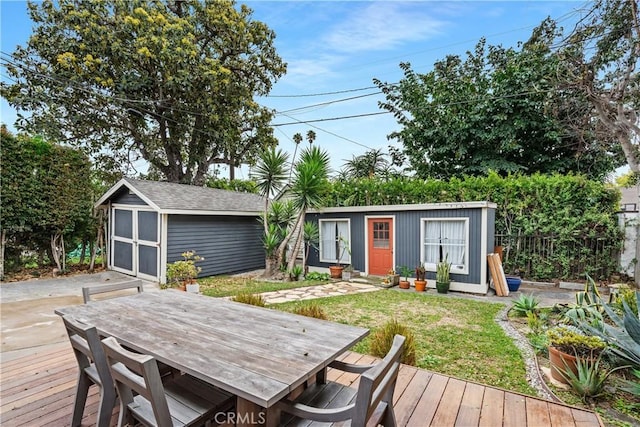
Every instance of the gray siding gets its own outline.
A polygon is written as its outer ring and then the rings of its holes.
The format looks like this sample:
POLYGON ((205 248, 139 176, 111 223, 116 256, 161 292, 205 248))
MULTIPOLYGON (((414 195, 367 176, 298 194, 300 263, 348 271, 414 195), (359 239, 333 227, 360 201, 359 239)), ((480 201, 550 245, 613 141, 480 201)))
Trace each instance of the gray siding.
POLYGON ((204 277, 214 275, 238 272, 264 268, 265 256, 261 241, 263 230, 256 217, 201 216, 185 215, 169 215, 168 222, 167 247, 167 264, 182 259, 181 254, 186 251, 194 251, 205 259, 196 264, 202 268, 200 276, 204 277))
MULTIPOLYGON (((480 283, 481 269, 481 263, 487 260, 479 260, 481 249, 482 216, 480 207, 460 209, 411 211, 403 211, 381 212, 377 211, 350 213, 331 213, 309 214, 306 219, 317 223, 319 219, 342 218, 349 218, 351 222, 351 237, 352 263, 354 269, 364 271, 365 267, 365 216, 371 215, 382 216, 395 216, 394 247, 397 265, 404 265, 414 268, 420 262, 420 230, 422 218, 469 218, 469 274, 451 274, 452 280, 469 283, 480 283)), ((493 249, 495 209, 488 209, 488 243, 493 249)), ((319 253, 317 249, 312 249, 308 261, 310 266, 327 267, 332 264, 319 262, 319 253)), ((435 273, 427 271, 427 278, 435 280, 435 273)))
POLYGON ((111 202, 114 203, 130 205, 142 205, 146 206, 147 204, 141 198, 134 194, 129 194, 129 189, 125 187, 120 191, 111 197, 111 202))

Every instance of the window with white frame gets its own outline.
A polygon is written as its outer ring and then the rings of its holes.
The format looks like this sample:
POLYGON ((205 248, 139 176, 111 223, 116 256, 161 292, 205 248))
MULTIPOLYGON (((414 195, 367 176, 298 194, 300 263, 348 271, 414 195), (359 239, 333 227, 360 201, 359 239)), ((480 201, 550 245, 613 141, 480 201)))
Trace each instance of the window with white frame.
POLYGON ((320 261, 330 263, 351 264, 350 245, 350 223, 349 219, 339 219, 323 220, 319 220, 320 261))
POLYGON ((469 221, 468 218, 423 218, 421 231, 423 244, 421 249, 422 255, 421 257, 426 269, 434 271, 438 262, 445 260, 451 263, 451 272, 454 273, 468 274, 469 231, 468 226, 469 221))

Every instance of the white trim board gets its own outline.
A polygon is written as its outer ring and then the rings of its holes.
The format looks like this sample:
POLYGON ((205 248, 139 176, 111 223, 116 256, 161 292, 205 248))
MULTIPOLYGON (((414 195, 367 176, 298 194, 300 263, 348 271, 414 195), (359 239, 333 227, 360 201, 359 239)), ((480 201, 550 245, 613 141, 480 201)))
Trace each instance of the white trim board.
POLYGON ((360 206, 340 207, 329 207, 313 210, 309 210, 309 213, 315 213, 319 214, 326 213, 375 212, 406 211, 460 209, 497 208, 497 204, 492 202, 484 201, 479 201, 475 202, 443 203, 411 204, 395 205, 360 206))

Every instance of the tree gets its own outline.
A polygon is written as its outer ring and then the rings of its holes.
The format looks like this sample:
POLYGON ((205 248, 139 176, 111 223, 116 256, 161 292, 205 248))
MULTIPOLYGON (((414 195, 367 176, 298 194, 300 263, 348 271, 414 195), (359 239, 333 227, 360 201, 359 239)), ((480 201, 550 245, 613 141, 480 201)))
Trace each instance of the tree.
POLYGON ((266 251, 265 276, 270 276, 273 268, 273 250, 276 246, 276 230, 269 227, 268 215, 269 209, 269 198, 280 190, 284 184, 287 178, 286 173, 288 162, 288 154, 279 149, 272 148, 264 151, 259 160, 253 173, 256 179, 260 195, 265 199, 265 207, 262 220, 264 228, 264 241, 266 251))
MULTIPOLYGON (((92 211, 92 196, 90 176, 90 164, 87 158, 80 152, 71 148, 52 144, 39 137, 29 137, 25 135, 14 136, 3 127, 2 132, 2 156, 3 164, 1 169, 3 206, 0 222, 0 239, 3 246, 0 250, 4 254, 4 245, 8 244, 13 260, 18 261, 22 250, 49 252, 51 261, 55 262, 59 270, 63 271, 65 267, 64 241, 82 234, 86 225, 91 221, 92 211)), ((4 257, 0 274, 4 274, 4 257)))
POLYGON ((352 159, 345 163, 345 174, 348 179, 366 178, 381 177, 385 177, 389 175, 391 166, 381 149, 374 150, 372 149, 359 156, 352 156, 352 159))
POLYGON ((569 88, 580 91, 595 109, 595 115, 621 148, 632 172, 640 174, 640 116, 640 77, 638 70, 640 59, 640 21, 637 2, 633 0, 598 0, 589 4, 584 17, 569 35, 560 41, 559 56, 568 64, 564 72, 557 75, 559 82, 569 88))
POLYGON ((288 262, 287 271, 291 270, 295 264, 296 256, 299 252, 304 239, 303 232, 303 226, 307 210, 313 208, 320 208, 324 195, 329 184, 328 180, 329 168, 329 155, 318 147, 312 145, 301 152, 300 160, 296 163, 294 177, 289 192, 293 203, 298 213, 295 223, 278 248, 278 265, 282 265, 286 253, 290 243, 293 242, 292 255, 288 262))
POLYGON ((433 70, 424 74, 416 73, 408 63, 401 64, 405 77, 397 84, 390 85, 374 79, 386 96, 386 102, 381 103, 381 107, 393 113, 402 126, 401 130, 389 136, 401 142, 413 170, 422 178, 433 177, 444 178, 466 175, 484 175, 491 169, 504 175, 513 172, 542 173, 578 171, 592 177, 602 178, 620 164, 620 156, 592 136, 593 124, 589 122, 590 108, 586 102, 554 87, 552 77, 558 69, 558 59, 551 50, 554 28, 548 27, 534 40, 524 44, 520 51, 487 45, 482 39, 464 60, 455 54, 435 63, 433 70), (574 130, 577 122, 588 130, 578 135, 574 130))
POLYGON ((274 82, 285 73, 286 67, 272 45, 276 35, 263 23, 251 19, 252 11, 244 5, 237 10, 233 1, 192 1, 106 0, 102 2, 62 0, 28 5, 35 29, 27 44, 2 60, 15 84, 2 83, 2 94, 12 106, 31 113, 30 117, 20 117, 17 124, 20 128, 43 133, 51 140, 64 141, 84 148, 106 169, 143 158, 168 181, 203 185, 212 164, 229 164, 232 180, 234 167, 253 160, 264 148, 277 144, 269 125, 273 112, 255 102, 252 97, 268 95, 274 82))

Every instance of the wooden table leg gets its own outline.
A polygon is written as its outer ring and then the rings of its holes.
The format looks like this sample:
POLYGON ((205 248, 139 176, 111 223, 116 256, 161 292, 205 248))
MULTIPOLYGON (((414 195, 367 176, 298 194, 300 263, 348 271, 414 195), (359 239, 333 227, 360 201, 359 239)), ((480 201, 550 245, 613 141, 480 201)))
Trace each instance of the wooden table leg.
POLYGON ((260 426, 277 427, 280 421, 280 411, 273 407, 265 409, 258 405, 241 397, 237 397, 236 406, 236 427, 260 426))

